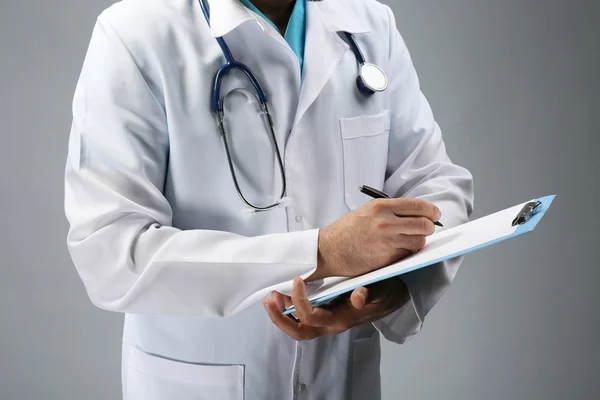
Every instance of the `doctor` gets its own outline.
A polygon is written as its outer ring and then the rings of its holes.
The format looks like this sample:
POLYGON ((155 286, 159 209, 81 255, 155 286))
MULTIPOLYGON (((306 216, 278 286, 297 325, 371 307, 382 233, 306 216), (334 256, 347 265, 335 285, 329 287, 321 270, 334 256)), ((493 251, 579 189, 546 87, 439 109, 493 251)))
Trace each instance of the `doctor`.
POLYGON ((389 8, 373 0, 210 0, 123 0, 103 12, 97 20, 74 96, 73 117, 65 179, 65 208, 70 227, 66 243, 92 303, 103 309, 125 314, 122 360, 123 398, 130 400, 379 399, 380 335, 399 344, 419 332, 424 319, 454 279, 460 260, 456 259, 360 290, 332 307, 312 309, 305 296, 305 283, 329 276, 356 276, 385 265, 421 248, 441 214, 445 227, 467 222, 472 206, 472 178, 468 171, 450 161, 430 107, 420 91, 417 75, 389 8), (364 184, 388 192, 394 199, 370 199, 358 190, 364 184), (281 314, 284 306, 294 303, 299 323, 281 314), (293 283, 293 294, 289 297, 278 294, 293 283))

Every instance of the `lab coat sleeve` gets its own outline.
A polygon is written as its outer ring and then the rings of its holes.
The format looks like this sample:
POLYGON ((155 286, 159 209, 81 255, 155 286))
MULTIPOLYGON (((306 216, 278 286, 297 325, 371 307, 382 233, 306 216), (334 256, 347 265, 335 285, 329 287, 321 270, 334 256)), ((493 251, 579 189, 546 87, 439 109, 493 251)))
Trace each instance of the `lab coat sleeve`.
MULTIPOLYGON (((384 190, 393 197, 418 198, 434 203, 442 212, 442 220, 446 229, 467 222, 472 211, 473 197, 473 186, 472 177, 468 170, 453 163, 447 155, 440 128, 436 122, 429 104, 420 89, 419 81, 407 48, 397 29, 392 11, 387 7, 390 20, 390 60, 388 76, 393 77, 390 82, 391 102, 394 106, 392 113, 388 160, 384 190)), ((403 280, 409 290, 410 300, 403 307, 374 324, 384 337, 396 343, 403 343, 419 332, 425 318, 453 281, 462 259, 460 257, 403 275, 403 280)))
POLYGON ((223 317, 239 312, 268 295, 272 289, 299 276, 305 279, 315 271, 317 263, 318 230, 247 237, 227 232, 204 230, 180 230, 172 227, 172 209, 162 193, 168 159, 167 119, 163 108, 129 52, 115 30, 100 17, 95 26, 74 96, 73 117, 65 176, 65 213, 70 226, 67 238, 68 250, 92 302, 102 309, 118 312, 200 317, 223 317))

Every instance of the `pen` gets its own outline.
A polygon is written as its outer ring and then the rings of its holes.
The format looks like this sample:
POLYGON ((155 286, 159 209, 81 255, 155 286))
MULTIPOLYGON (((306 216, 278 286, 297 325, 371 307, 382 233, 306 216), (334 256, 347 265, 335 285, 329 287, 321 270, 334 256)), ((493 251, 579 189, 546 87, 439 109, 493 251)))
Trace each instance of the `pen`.
MULTIPOLYGON (((390 196, 383 192, 369 186, 365 185, 359 187, 359 190, 363 193, 373 198, 390 198, 390 196)), ((434 225, 442 227, 444 226, 438 221, 434 221, 434 225)))

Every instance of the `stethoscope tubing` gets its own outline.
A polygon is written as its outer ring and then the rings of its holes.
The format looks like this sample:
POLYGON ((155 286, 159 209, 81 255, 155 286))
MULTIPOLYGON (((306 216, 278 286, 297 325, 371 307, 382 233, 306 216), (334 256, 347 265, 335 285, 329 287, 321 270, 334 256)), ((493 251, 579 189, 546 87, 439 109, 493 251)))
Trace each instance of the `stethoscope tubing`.
MULTIPOLYGON (((217 37, 216 40, 225 59, 225 64, 219 68, 214 77, 211 104, 213 112, 217 115, 220 133, 223 139, 229 167, 237 193, 245 204, 257 211, 264 211, 281 206, 286 193, 287 184, 283 162, 277 142, 272 118, 269 112, 267 104, 267 97, 260 83, 249 67, 235 59, 225 40, 221 37, 217 37), (252 203, 245 198, 239 184, 231 156, 224 124, 224 105, 220 98, 222 80, 232 70, 238 70, 244 73, 254 88, 266 119, 272 141, 274 146, 282 180, 282 190, 278 202, 267 206, 259 206, 252 203)), ((361 73, 357 76, 356 83, 359 90, 367 96, 386 88, 374 88, 369 86, 362 75, 363 70, 367 64, 364 55, 351 33, 345 32, 349 45, 361 68, 361 73)), ((210 27, 210 10, 207 0, 199 0, 202 11, 209 27, 210 27)), ((386 82, 385 74, 381 71, 386 82)))

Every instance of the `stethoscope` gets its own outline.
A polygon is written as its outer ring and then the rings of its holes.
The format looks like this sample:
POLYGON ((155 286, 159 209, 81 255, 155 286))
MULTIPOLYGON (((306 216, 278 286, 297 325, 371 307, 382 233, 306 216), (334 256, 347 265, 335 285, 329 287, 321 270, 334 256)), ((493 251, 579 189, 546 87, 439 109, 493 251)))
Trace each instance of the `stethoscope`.
MULTIPOLYGON (((214 80, 211 104, 213 111, 217 116, 220 133, 223 139, 230 170, 237 192, 244 203, 250 207, 253 212, 267 211, 271 209, 285 206, 288 202, 286 196, 286 180, 283 162, 278 146, 274 130, 273 121, 267 106, 267 97, 259 82, 249 67, 235 59, 225 41, 221 36, 216 38, 225 59, 225 64, 217 71, 214 80), (220 98, 221 84, 224 76, 230 71, 236 69, 244 73, 248 78, 254 87, 263 112, 266 116, 267 123, 274 145, 282 181, 282 189, 277 202, 266 206, 256 205, 247 200, 243 194, 238 181, 231 156, 224 126, 224 111, 223 102, 220 98)), ((384 91, 387 87, 388 83, 386 75, 381 68, 374 64, 366 62, 365 58, 354 38, 350 33, 345 32, 349 45, 357 60, 360 68, 356 81, 357 89, 365 95, 369 96, 377 92, 384 91)), ((206 0, 199 0, 205 18, 210 28, 210 11, 206 0)))

